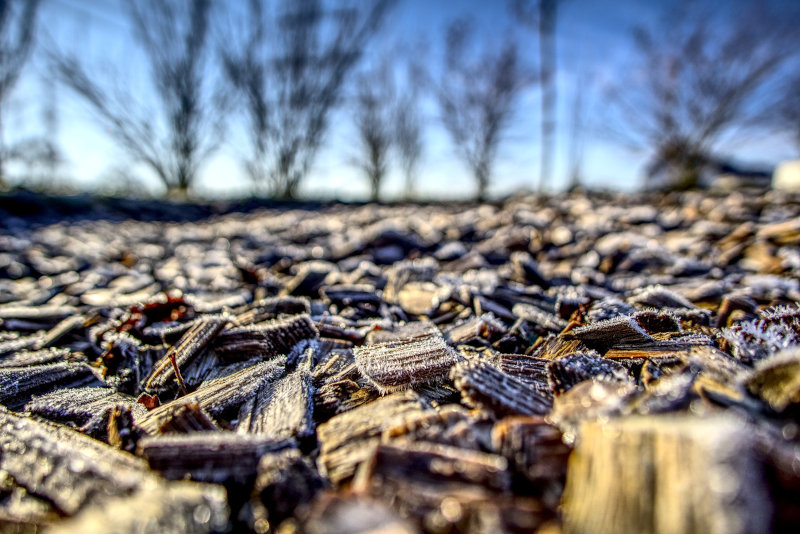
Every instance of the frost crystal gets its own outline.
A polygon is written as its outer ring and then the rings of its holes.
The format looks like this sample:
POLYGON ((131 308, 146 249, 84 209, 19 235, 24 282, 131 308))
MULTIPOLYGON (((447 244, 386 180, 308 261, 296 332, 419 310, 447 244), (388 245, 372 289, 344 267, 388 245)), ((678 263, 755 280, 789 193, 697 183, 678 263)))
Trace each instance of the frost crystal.
POLYGON ((783 350, 800 345, 800 305, 793 306, 775 306, 759 312, 759 317, 751 321, 742 322, 730 328, 723 329, 723 336, 731 344, 733 356, 745 362, 751 363, 773 355, 783 350))

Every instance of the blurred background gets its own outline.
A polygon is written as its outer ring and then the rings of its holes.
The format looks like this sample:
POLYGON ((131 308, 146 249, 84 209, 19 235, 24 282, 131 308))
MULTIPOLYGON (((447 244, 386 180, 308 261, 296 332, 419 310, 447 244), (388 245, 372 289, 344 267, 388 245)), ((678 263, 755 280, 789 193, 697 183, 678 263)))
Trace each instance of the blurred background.
POLYGON ((201 198, 267 197, 381 201, 492 199, 523 191, 553 193, 577 187, 615 190, 678 189, 726 184, 767 185, 775 164, 800 155, 800 3, 795 0, 660 1, 542 0, 483 1, 479 0, 228 0, 0 0, 0 178, 3 188, 23 187, 61 193, 80 191, 138 197, 201 198))

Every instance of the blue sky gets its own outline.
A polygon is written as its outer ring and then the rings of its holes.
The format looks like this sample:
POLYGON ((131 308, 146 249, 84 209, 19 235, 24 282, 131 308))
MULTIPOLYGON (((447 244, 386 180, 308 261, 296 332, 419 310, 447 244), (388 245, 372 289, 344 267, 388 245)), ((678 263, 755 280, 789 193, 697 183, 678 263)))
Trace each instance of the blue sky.
MULTIPOLYGON (((570 110, 577 91, 583 92, 586 127, 582 138, 583 148, 582 169, 585 182, 591 186, 627 190, 638 188, 645 155, 629 152, 598 134, 597 117, 602 117, 604 104, 603 84, 617 77, 630 54, 630 28, 637 23, 653 21, 667 2, 640 0, 564 0, 559 10, 557 42, 559 70, 557 76, 559 98, 557 148, 553 183, 546 185, 551 192, 566 187, 570 110)), ((126 160, 91 120, 91 113, 63 89, 47 87, 43 57, 35 58, 5 110, 7 141, 41 132, 42 101, 55 100, 59 110, 58 139, 70 161, 67 172, 82 187, 95 187, 126 160)), ((147 101, 148 90, 146 65, 131 41, 129 29, 119 9, 119 0, 45 0, 40 15, 41 26, 58 46, 78 53, 91 63, 116 71, 116 79, 147 101)), ((536 42, 533 33, 512 23, 505 0, 401 0, 371 50, 376 54, 400 41, 414 42, 421 37, 430 43, 425 56, 433 66, 441 64, 442 38, 447 23, 455 17, 473 17, 479 39, 494 44, 510 32, 517 36, 524 52, 536 60, 536 42)), ((539 158, 539 92, 534 88, 522 96, 498 157, 491 193, 502 195, 521 188, 535 188, 539 158)), ((301 191, 311 196, 350 199, 364 198, 368 190, 366 180, 348 162, 354 133, 345 111, 335 115, 327 144, 301 191)), ((467 168, 461 163, 439 122, 432 101, 423 105, 426 118, 426 153, 418 176, 419 192, 431 197, 469 198, 475 190, 467 168)), ((196 189, 200 193, 210 197, 244 195, 250 190, 236 160, 236 147, 244 142, 233 132, 228 144, 205 166, 196 189)), ((742 161, 768 164, 797 155, 791 144, 783 136, 771 136, 735 149, 735 156, 742 161)), ((383 189, 385 199, 400 194, 402 179, 393 172, 383 189)), ((158 181, 141 171, 142 187, 157 193, 158 181)))

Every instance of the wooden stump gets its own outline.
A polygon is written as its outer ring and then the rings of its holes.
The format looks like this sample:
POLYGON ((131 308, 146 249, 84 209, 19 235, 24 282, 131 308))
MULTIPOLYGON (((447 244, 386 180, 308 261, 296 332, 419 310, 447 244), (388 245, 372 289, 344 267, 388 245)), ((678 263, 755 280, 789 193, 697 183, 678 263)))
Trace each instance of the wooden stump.
POLYGON ((719 416, 709 417, 678 416, 674 417, 630 417, 583 424, 579 440, 569 463, 564 501, 565 533, 583 533, 724 534, 765 532, 769 530, 771 510, 762 471, 744 422, 735 418, 719 416))

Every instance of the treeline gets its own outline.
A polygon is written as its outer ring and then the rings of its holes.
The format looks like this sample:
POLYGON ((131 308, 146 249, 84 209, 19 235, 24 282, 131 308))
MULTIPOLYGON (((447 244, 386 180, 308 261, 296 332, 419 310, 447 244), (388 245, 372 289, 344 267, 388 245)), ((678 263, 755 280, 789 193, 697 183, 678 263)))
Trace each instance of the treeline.
MULTIPOLYGON (((89 64, 88 59, 47 43, 39 47, 47 65, 49 78, 81 99, 91 116, 133 165, 144 167, 157 177, 169 195, 187 195, 210 158, 225 145, 235 124, 241 166, 258 194, 294 199, 328 139, 334 114, 344 109, 353 126, 350 161, 363 175, 376 201, 393 164, 403 175, 406 197, 412 196, 426 147, 427 101, 434 105, 436 119, 447 133, 455 151, 473 177, 477 199, 485 199, 492 181, 499 150, 520 110, 521 97, 530 91, 539 97, 539 168, 531 171, 531 184, 540 188, 551 183, 557 145, 558 73, 571 67, 557 64, 558 0, 512 0, 503 6, 518 28, 497 40, 480 39, 470 19, 453 20, 440 37, 445 54, 432 65, 419 50, 387 52, 375 43, 392 23, 400 0, 327 1, 319 0, 247 0, 237 9, 213 0, 139 0, 119 5, 146 63, 153 100, 142 103, 132 89, 119 86, 106 72, 89 64), (514 35, 527 33, 537 47, 524 49, 514 35)), ((597 90, 591 82, 580 88, 571 104, 569 162, 572 186, 580 180, 580 139, 587 134, 614 138, 650 155, 650 167, 663 170, 670 186, 695 186, 702 170, 735 134, 740 140, 773 132, 793 134, 800 149, 800 87, 798 10, 771 9, 761 2, 734 2, 716 10, 688 1, 671 5, 657 24, 637 27, 632 38, 633 63, 621 66, 601 96, 600 110, 587 117, 586 94, 597 90)), ((8 97, 35 48, 40 0, 0 0, 0 134, 8 97)), ((0 136, 0 181, 5 178, 10 161, 55 167, 63 159, 53 141, 6 144, 0 136)))

